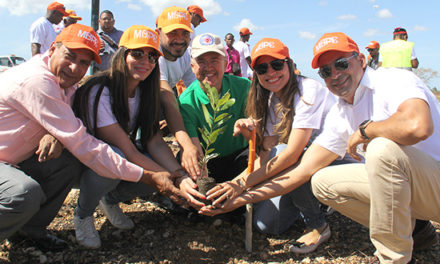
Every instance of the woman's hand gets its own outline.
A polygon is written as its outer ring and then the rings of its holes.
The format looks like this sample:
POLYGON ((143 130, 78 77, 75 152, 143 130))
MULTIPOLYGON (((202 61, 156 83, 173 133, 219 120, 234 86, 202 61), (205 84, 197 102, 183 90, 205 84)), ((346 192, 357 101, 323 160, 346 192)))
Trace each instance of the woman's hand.
POLYGON ((205 200, 206 198, 205 196, 200 193, 196 190, 197 186, 195 182, 187 175, 181 177, 176 180, 176 184, 179 188, 180 190, 186 194, 188 198, 188 202, 189 202, 191 206, 197 210, 198 210, 205 205, 204 204, 198 200, 205 200))
POLYGON ((232 211, 241 206, 238 202, 236 197, 235 199, 230 199, 226 201, 225 202, 225 203, 218 207, 213 205, 208 205, 201 208, 198 212, 201 214, 209 216, 214 216, 220 214, 226 213, 232 211))
POLYGON ((245 119, 239 119, 235 122, 234 126, 233 135, 235 137, 241 134, 245 137, 246 141, 250 141, 249 140, 251 136, 251 132, 252 130, 257 128, 258 122, 258 120, 255 120, 251 118, 247 118, 245 119))
POLYGON ((245 189, 241 178, 237 179, 230 181, 219 184, 207 192, 207 199, 213 201, 212 205, 215 207, 219 206, 223 203, 227 202, 227 200, 236 198, 237 197, 242 194, 245 189))
POLYGON ((198 164, 198 161, 202 156, 201 150, 196 146, 193 144, 186 144, 188 145, 183 148, 182 147, 181 158, 181 164, 183 168, 187 171, 193 180, 196 180, 199 175, 200 177, 200 168, 198 164))

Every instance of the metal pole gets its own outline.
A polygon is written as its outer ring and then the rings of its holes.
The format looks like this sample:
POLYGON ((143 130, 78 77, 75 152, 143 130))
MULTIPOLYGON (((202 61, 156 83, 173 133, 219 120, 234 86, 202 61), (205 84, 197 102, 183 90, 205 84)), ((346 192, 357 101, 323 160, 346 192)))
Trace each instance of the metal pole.
MULTIPOLYGON (((100 0, 91 0, 91 27, 96 31, 98 31, 99 27, 99 22, 98 24, 99 16, 100 4, 100 0)), ((95 62, 93 62, 90 68, 90 74, 94 74, 96 71, 95 62)))

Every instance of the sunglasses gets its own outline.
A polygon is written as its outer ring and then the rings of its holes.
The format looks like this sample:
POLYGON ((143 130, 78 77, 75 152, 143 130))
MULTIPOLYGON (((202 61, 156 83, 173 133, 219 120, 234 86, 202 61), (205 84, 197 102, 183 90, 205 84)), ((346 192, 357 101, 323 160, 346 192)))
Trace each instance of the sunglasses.
POLYGON ((274 71, 281 71, 284 67, 284 62, 287 62, 288 60, 286 57, 285 59, 281 59, 272 61, 268 64, 269 63, 262 63, 255 66, 254 65, 254 69, 258 75, 262 75, 267 73, 269 66, 270 65, 274 71))
MULTIPOLYGON (((350 59, 355 57, 359 55, 356 53, 349 57, 343 58, 341 58, 335 61, 333 64, 336 70, 340 71, 344 71, 347 70, 350 64, 349 61, 350 59)), ((326 66, 320 68, 318 72, 321 78, 325 79, 329 78, 332 74, 332 70, 330 65, 326 65, 326 66)))
POLYGON ((160 56, 157 52, 144 52, 144 50, 140 49, 135 49, 133 50, 129 50, 130 55, 136 60, 138 61, 143 59, 146 55, 148 59, 148 61, 151 64, 156 64, 160 56))
POLYGON ((375 49, 370 48, 367 49, 368 52, 371 52, 375 49))

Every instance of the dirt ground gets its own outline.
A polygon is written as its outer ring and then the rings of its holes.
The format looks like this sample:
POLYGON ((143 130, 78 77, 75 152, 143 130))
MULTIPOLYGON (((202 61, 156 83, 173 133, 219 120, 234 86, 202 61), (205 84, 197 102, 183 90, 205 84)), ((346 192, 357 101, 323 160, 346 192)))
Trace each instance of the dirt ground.
MULTIPOLYGON (((59 213, 49 227, 50 232, 57 236, 66 240, 70 243, 69 249, 59 253, 49 252, 44 253, 36 249, 27 240, 11 243, 6 241, 0 242, 0 263, 164 263, 272 263, 368 263, 369 258, 373 256, 374 248, 369 240, 367 229, 337 213, 328 216, 327 218, 332 230, 332 237, 314 252, 306 255, 296 255, 287 251, 285 245, 289 240, 300 237, 303 223, 298 222, 288 231, 279 236, 265 235, 253 232, 253 250, 250 254, 245 250, 244 241, 245 235, 244 224, 205 217, 190 217, 185 213, 167 210, 158 205, 159 196, 155 195, 135 199, 129 204, 121 204, 122 209, 132 218, 136 225, 134 229, 126 231, 119 230, 111 225, 98 208, 95 213, 95 225, 100 234, 102 242, 102 248, 96 250, 86 249, 78 245, 75 240, 73 224, 73 212, 76 205, 78 190, 72 190, 59 213)), ((440 263, 440 246, 438 244, 427 250, 415 253, 416 263, 440 263)), ((439 233, 439 225, 434 223, 439 233)))

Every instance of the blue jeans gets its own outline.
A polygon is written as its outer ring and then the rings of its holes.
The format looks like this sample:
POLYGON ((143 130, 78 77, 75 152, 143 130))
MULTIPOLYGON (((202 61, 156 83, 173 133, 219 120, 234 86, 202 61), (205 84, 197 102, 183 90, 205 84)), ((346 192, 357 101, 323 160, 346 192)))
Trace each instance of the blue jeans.
MULTIPOLYGON (((106 203, 111 204, 116 204, 120 202, 128 201, 138 196, 147 195, 153 193, 154 189, 150 186, 141 182, 130 182, 117 179, 113 179, 100 176, 90 169, 88 169, 81 175, 80 184, 80 194, 78 200, 76 211, 76 214, 83 218, 87 217, 92 215, 98 205, 101 198, 105 199, 106 203)), ((121 156, 124 157, 122 151, 112 145, 112 149, 121 156)), ((144 153, 144 154, 150 158, 149 154, 144 153)))
MULTIPOLYGON (((255 207, 253 220, 254 226, 257 230, 263 233, 274 234, 280 234, 289 229, 298 218, 302 217, 305 223, 308 228, 317 228, 325 224, 326 221, 324 216, 320 209, 319 202, 312 193, 311 189, 310 180, 304 184, 286 195, 279 196, 257 203, 255 207)), ((287 144, 280 144, 272 149, 269 158, 273 158, 286 148, 287 144)))

